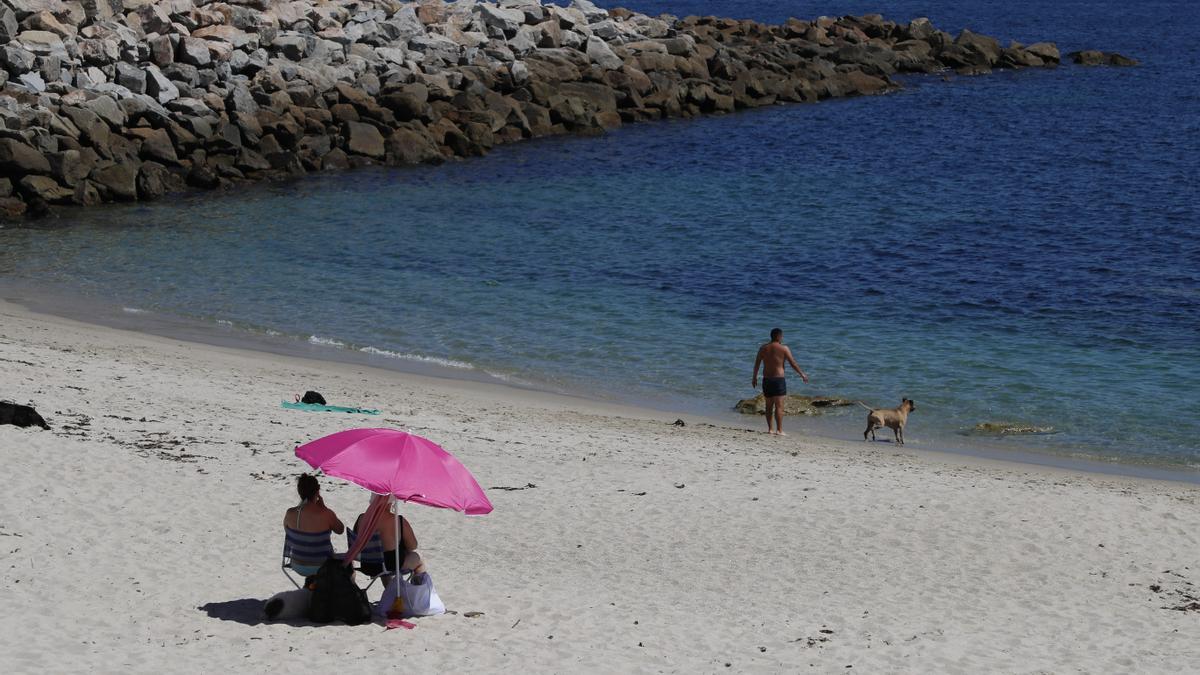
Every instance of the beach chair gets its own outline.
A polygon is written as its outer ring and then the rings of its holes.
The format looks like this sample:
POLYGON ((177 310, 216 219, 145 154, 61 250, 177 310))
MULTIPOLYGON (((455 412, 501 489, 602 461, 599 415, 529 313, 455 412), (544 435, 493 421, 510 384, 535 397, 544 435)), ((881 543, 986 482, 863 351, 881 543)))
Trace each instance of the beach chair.
POLYGON ((313 533, 299 531, 285 526, 285 539, 282 557, 281 570, 297 589, 304 587, 294 579, 290 572, 294 572, 304 578, 314 575, 325 561, 335 556, 329 532, 313 533))
MULTIPOLYGON (((367 591, 377 580, 388 575, 385 563, 382 541, 377 533, 372 533, 370 539, 357 558, 358 566, 356 571, 371 579, 365 588, 367 591)), ((353 549, 357 536, 353 528, 347 528, 346 533, 348 549, 353 549)))

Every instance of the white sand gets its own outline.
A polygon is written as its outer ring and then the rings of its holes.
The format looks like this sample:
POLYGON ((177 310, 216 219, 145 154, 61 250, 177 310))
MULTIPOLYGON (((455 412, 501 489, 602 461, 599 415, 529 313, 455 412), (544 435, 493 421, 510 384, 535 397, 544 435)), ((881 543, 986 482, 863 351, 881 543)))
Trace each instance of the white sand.
MULTIPOLYGON (((535 393, 178 342, 42 316, 0 303, 0 396, 38 405, 53 431, 0 426, 0 454, 7 472, 0 487, 0 672, 59 672, 82 665, 96 671, 375 672, 399 663, 405 670, 681 672, 780 671, 853 672, 1200 672, 1200 613, 1167 610, 1200 593, 1200 488, 1190 486, 924 455, 917 447, 782 438, 697 423, 676 429, 668 419, 535 393), (497 510, 480 519, 418 506, 407 508, 442 597, 457 614, 418 620, 416 630, 259 623, 260 600, 290 587, 278 570, 282 511, 295 503, 294 476, 307 467, 291 454, 295 445, 348 426, 399 425, 443 443, 470 468, 484 487, 537 485, 521 491, 488 490, 497 510), (379 407, 386 414, 373 418, 284 411, 278 401, 308 387, 337 402, 379 407)), ((347 519, 366 506, 364 490, 323 478, 325 501, 347 519)))

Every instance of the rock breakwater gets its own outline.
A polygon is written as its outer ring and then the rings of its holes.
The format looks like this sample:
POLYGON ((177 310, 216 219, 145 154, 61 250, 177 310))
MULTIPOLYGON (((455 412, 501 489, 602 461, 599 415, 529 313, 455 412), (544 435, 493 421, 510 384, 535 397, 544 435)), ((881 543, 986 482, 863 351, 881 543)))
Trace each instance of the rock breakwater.
POLYGON ((53 205, 92 205, 114 201, 151 200, 186 187, 207 188, 370 164, 420 164, 483 154, 498 144, 555 134, 599 133, 631 122, 725 112, 780 103, 885 93, 898 87, 896 73, 984 73, 993 68, 1055 67, 1061 58, 1054 43, 1009 44, 965 30, 955 36, 937 29, 925 18, 899 24, 876 15, 788 21, 780 26, 712 17, 654 17, 577 0, 565 7, 524 0, 498 2, 359 0, 0 0, 0 218, 43 214, 53 205))

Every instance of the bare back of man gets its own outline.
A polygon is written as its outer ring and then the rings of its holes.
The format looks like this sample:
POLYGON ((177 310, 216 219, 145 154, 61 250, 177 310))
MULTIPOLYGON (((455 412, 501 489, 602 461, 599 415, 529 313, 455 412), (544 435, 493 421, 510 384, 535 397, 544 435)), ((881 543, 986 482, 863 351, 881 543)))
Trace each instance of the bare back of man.
POLYGON ((771 342, 761 346, 756 357, 751 386, 758 387, 758 373, 761 365, 763 374, 763 393, 765 398, 768 433, 772 434, 783 435, 782 425, 784 404, 786 393, 786 366, 790 365, 807 385, 808 378, 796 362, 789 348, 782 343, 783 331, 777 328, 771 331, 771 342))

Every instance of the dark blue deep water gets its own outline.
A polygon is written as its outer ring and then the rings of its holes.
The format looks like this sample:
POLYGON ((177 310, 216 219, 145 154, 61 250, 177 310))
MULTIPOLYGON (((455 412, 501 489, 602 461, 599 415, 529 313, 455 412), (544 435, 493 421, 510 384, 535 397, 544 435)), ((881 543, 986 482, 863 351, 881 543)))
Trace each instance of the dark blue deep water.
MULTIPOLYGON (((835 394, 894 406, 903 395, 919 401, 909 440, 951 446, 991 441, 959 434, 985 420, 1053 427, 1056 433, 994 440, 997 447, 1135 463, 1200 466, 1200 211, 1200 14, 1191 2, 1049 1, 708 2, 629 0, 622 5, 648 12, 719 14, 763 20, 877 12, 903 21, 922 15, 955 34, 963 27, 1019 42, 1056 41, 1062 50, 1098 48, 1123 52, 1144 62, 1132 69, 1064 67, 974 78, 913 78, 902 93, 883 97, 782 107, 716 118, 631 126, 599 139, 554 139, 501 148, 488 157, 435 168, 365 171, 65 217, 49 228, 0 230, 0 281, 44 285, 131 308, 394 357, 397 364, 424 359, 552 389, 692 411, 722 411, 747 395, 754 350, 779 325, 813 383, 794 392, 835 394)), ((824 431, 853 438, 861 432, 859 413, 835 418, 824 431)))

